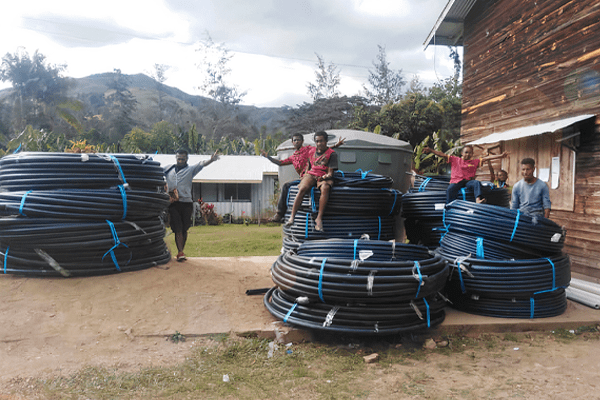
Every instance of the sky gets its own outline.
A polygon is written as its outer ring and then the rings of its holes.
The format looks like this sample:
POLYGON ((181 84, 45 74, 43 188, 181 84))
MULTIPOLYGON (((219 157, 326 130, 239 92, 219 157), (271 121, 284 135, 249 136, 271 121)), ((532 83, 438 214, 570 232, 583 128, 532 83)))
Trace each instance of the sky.
MULTIPOLYGON (((200 42, 210 37, 215 43, 223 45, 232 55, 227 82, 246 92, 241 104, 263 107, 295 106, 310 101, 306 84, 314 82, 318 54, 327 64, 332 63, 339 67, 341 95, 357 95, 368 82, 369 70, 373 70, 379 46, 385 47, 390 68, 401 71, 407 82, 417 75, 426 88, 453 75, 453 65, 446 46, 429 46, 425 51, 423 43, 449 0, 119 0, 105 0, 98 2, 67 0, 19 0, 5 4, 0 15, 0 56, 23 49, 31 55, 37 50, 45 56, 49 64, 67 64, 63 76, 78 78, 119 69, 125 74, 153 73, 155 63, 169 66, 164 83, 193 95, 204 95, 199 88, 202 82, 200 42)), ((10 83, 0 83, 0 88, 10 87, 10 83)))

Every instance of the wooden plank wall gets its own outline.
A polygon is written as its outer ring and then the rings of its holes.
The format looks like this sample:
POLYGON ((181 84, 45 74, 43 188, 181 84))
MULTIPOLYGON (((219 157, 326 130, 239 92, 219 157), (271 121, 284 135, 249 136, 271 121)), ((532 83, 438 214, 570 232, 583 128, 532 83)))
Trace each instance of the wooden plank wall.
MULTIPOLYGON (((585 114, 600 115, 600 2, 596 0, 563 0, 541 1, 505 0, 478 1, 467 18, 464 32, 463 111, 461 133, 463 144, 493 133, 585 114)), ((600 278, 600 142, 598 129, 600 118, 589 133, 583 133, 577 152, 574 173, 571 178, 574 182, 571 206, 567 197, 553 197, 553 204, 563 204, 552 211, 551 218, 568 229, 565 251, 571 256, 573 271, 600 278)), ((524 154, 535 147, 539 164, 553 155, 538 151, 546 145, 556 151, 556 145, 549 142, 544 145, 534 137, 503 145, 517 154, 524 154)), ((503 161, 513 184, 518 178, 518 158, 503 161)), ((561 158, 568 158, 567 149, 560 148, 561 158)))

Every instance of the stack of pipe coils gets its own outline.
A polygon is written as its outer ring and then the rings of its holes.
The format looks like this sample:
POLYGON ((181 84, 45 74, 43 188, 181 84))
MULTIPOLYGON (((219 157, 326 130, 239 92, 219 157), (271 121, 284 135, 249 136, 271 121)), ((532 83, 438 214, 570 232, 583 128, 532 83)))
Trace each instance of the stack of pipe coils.
POLYGON ((496 206, 456 200, 447 205, 444 220, 447 230, 436 252, 453 265, 447 288, 448 297, 455 308, 467 312, 487 316, 521 318, 538 318, 555 316, 564 313, 567 304, 565 290, 570 281, 570 258, 562 253, 566 232, 553 221, 540 216, 535 216, 496 206))
POLYGON ((384 241, 353 239, 306 240, 296 250, 286 252, 278 257, 271 270, 273 281, 277 286, 271 289, 264 298, 265 307, 276 317, 289 324, 311 329, 361 335, 387 335, 430 328, 440 324, 444 318, 444 298, 438 293, 445 285, 449 273, 446 261, 441 256, 431 254, 426 247, 384 241))
POLYGON ((164 175, 159 163, 145 156, 24 152, 0 158, 0 253, 3 273, 48 276, 84 276, 136 270, 166 263, 171 259, 164 240, 165 228, 160 217, 169 204, 169 197, 164 191, 164 175))
MULTIPOLYGON (((390 177, 360 171, 354 172, 335 171, 334 176, 334 182, 323 218, 323 231, 316 231, 314 221, 319 205, 320 191, 314 188, 305 196, 291 226, 283 226, 284 235, 283 246, 284 250, 292 250, 305 241, 338 238, 357 239, 367 235, 372 239, 383 240, 389 240, 394 239, 394 230, 395 216, 399 214, 401 205, 401 192, 391 188, 393 181, 390 177)), ((292 207, 298 192, 298 186, 293 184, 290 189, 287 201, 287 209, 285 220, 289 218, 292 207)))

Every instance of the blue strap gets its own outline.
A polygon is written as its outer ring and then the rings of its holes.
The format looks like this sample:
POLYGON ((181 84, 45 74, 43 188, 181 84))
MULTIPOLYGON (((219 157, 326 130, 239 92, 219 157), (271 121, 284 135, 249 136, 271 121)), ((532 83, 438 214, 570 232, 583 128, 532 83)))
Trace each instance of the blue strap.
POLYGON ((354 242, 354 251, 353 260, 356 260, 356 256, 357 248, 358 239, 355 239, 354 242))
POLYGON ((306 213, 305 224, 305 238, 308 238, 308 233, 309 219, 309 215, 310 214, 306 213))
POLYGON ((314 185, 311 189, 311 194, 310 199, 311 203, 312 211, 315 212, 317 211, 316 206, 314 195, 315 188, 314 185))
POLYGON ((20 143, 18 147, 13 153, 14 154, 18 153, 21 149, 22 145, 22 143, 20 143))
POLYGON ((129 186, 127 182, 122 169, 118 160, 115 156, 111 155, 110 156, 110 157, 113 162, 117 167, 119 174, 124 186, 129 186))
POLYGON ((364 171, 362 169, 358 169, 354 172, 360 172, 361 175, 361 179, 365 179, 369 172, 373 171, 372 170, 364 171))
POLYGON ((480 237, 479 237, 476 239, 477 243, 477 247, 476 254, 477 258, 485 259, 483 258, 485 258, 483 242, 484 242, 484 238, 480 237))
POLYGON ((26 216, 23 212, 23 210, 25 203, 26 198, 28 194, 32 192, 32 190, 28 190, 30 191, 25 192, 23 196, 22 197, 20 205, 19 212, 21 215, 26 216))
POLYGON ((4 274, 8 273, 7 272, 7 259, 9 251, 10 246, 7 246, 6 253, 5 251, 4 258, 4 274))
POLYGON ((382 226, 381 218, 379 215, 378 219, 379 225, 378 236, 378 240, 381 240, 381 233, 382 229, 381 225, 382 226))
POLYGON ((430 178, 426 178, 421 184, 418 190, 420 192, 424 191, 427 185, 427 184, 433 179, 429 177, 430 178))
POLYGON ((423 280, 422 275, 420 271, 420 266, 418 262, 419 261, 414 261, 414 264, 418 273, 419 281, 418 289, 416 293, 415 298, 419 298, 418 297, 423 280))
POLYGON ((554 291, 558 289, 562 289, 566 287, 554 287, 554 288, 546 290, 539 291, 534 293, 533 294, 530 298, 530 318, 533 319, 534 317, 534 311, 535 301, 534 296, 538 294, 547 293, 553 292, 554 291))
POLYGON ((445 228, 449 228, 448 227, 446 224, 445 218, 446 214, 445 216, 446 212, 446 208, 444 206, 443 213, 443 217, 442 219, 443 225, 445 228))
POLYGON ((462 192, 463 200, 466 201, 466 192, 465 188, 462 188, 460 191, 461 194, 462 192))
POLYGON ((424 297, 423 300, 426 306, 427 314, 427 323, 428 329, 431 326, 430 321, 430 308, 428 303, 424 297))
POLYGON ((324 258, 322 262, 320 271, 318 287, 318 293, 320 300, 324 303, 325 303, 322 292, 322 286, 323 274, 325 265, 327 258, 324 258))
POLYGON ((466 289, 464 283, 461 269, 460 267, 461 261, 458 261, 457 263, 460 282, 460 284, 461 290, 463 294, 466 293, 466 289))
POLYGON ((551 264, 552 268, 552 288, 554 289, 556 286, 556 279, 555 266, 553 262, 548 258, 545 259, 551 264))
MULTIPOLYGON (((109 224, 115 245, 110 249, 103 255, 102 260, 103 261, 106 256, 106 255, 110 254, 114 264, 115 264, 117 271, 121 271, 114 253, 114 249, 116 249, 119 245, 123 245, 127 248, 129 247, 125 244, 120 242, 115 228, 113 223, 111 221, 107 220, 105 221, 109 224)), ((128 264, 131 259, 130 255, 130 260, 126 263, 128 264)))
POLYGON ((385 189, 385 188, 381 190, 383 190, 392 191, 394 194, 394 201, 391 208, 389 213, 388 216, 391 215, 395 207, 395 205, 397 201, 397 191, 392 189, 385 189))
POLYGON ((286 323, 289 317, 295 309, 297 307, 298 303, 294 303, 290 309, 285 316, 283 320, 284 323, 286 323))
POLYGON ((125 189, 123 185, 118 185, 118 187, 121 193, 123 205, 123 213, 122 220, 126 219, 127 213, 127 197, 125 189))
POLYGON ((345 178, 345 175, 343 171, 339 170, 335 172, 339 172, 343 178, 344 176, 345 178))
POLYGON ((517 210, 517 213, 515 221, 514 227, 510 240, 510 242, 512 242, 518 226, 518 224, 520 217, 520 210, 517 210))

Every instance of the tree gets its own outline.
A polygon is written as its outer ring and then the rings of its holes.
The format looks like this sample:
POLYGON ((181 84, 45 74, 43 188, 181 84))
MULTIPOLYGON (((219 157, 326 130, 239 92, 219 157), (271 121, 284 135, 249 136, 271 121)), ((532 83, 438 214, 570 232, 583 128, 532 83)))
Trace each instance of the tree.
POLYGON ((339 96, 338 87, 340 83, 340 79, 339 72, 336 65, 332 63, 326 65, 322 57, 315 53, 318 59, 317 66, 317 70, 315 71, 316 81, 314 84, 309 82, 307 86, 309 94, 314 101, 321 99, 331 99, 339 96))
POLYGON ((404 78, 402 76, 402 70, 395 71, 389 67, 390 63, 387 60, 386 51, 384 46, 378 45, 379 50, 376 61, 373 61, 374 70, 369 69, 369 87, 363 85, 364 94, 370 104, 382 106, 386 104, 399 102, 402 98, 402 89, 405 84, 404 78))
POLYGON ((287 131, 307 133, 321 130, 346 128, 353 120, 355 109, 365 106, 365 98, 358 96, 354 96, 350 97, 345 96, 341 97, 327 98, 316 99, 313 103, 306 103, 292 110, 286 126, 287 131))
POLYGON ((150 73, 150 77, 154 79, 156 83, 156 88, 158 97, 157 101, 159 116, 159 121, 163 119, 163 100, 165 96, 163 89, 163 84, 166 80, 166 73, 170 66, 163 64, 158 64, 154 63, 154 70, 150 73))
POLYGON ((137 108, 137 101, 128 89, 130 83, 128 77, 123 75, 120 69, 114 69, 114 78, 110 85, 107 93, 107 97, 109 101, 109 111, 112 117, 112 130, 117 136, 113 138, 118 140, 124 137, 132 128, 136 124, 132 116, 137 108))
POLYGON ((48 115, 48 106, 53 106, 62 101, 65 97, 68 86, 67 80, 61 77, 61 73, 66 69, 66 65, 60 65, 48 64, 45 56, 37 51, 30 57, 27 51, 21 48, 12 54, 8 52, 2 59, 2 63, 0 67, 0 81, 5 82, 11 82, 15 91, 14 106, 17 131, 23 130, 25 126, 30 123, 50 131, 52 127, 51 115, 48 115))
POLYGON ((226 82, 226 78, 231 72, 228 64, 232 57, 222 43, 216 44, 207 33, 207 39, 201 42, 197 51, 202 52, 202 60, 198 67, 204 70, 204 80, 199 89, 213 99, 225 105, 238 105, 247 92, 239 92, 237 85, 231 85, 226 82))

